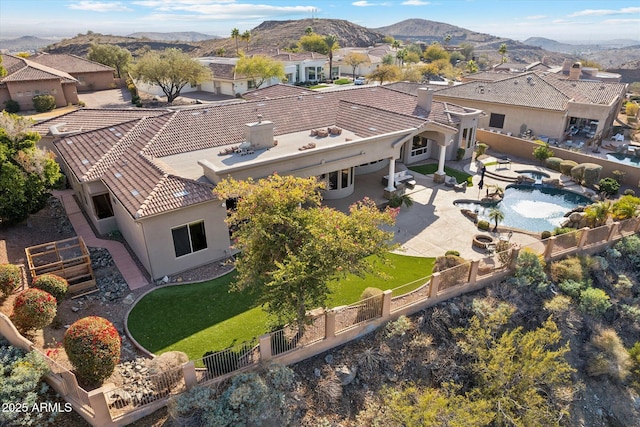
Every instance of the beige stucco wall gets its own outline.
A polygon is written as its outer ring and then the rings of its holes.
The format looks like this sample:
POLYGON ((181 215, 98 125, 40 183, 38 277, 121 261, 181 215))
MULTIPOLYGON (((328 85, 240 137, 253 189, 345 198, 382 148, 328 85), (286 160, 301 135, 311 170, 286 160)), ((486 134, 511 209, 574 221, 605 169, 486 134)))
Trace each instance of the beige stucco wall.
POLYGON ((75 83, 67 83, 69 84, 64 84, 61 86, 65 96, 66 102, 65 104, 60 106, 65 106, 69 104, 78 104, 79 101, 77 93, 77 89, 75 83))
POLYGON ((121 203, 116 198, 112 198, 112 204, 115 218, 117 223, 118 229, 127 242, 129 246, 136 255, 138 259, 148 272, 150 271, 150 262, 146 248, 142 225, 134 221, 134 220, 121 203))
POLYGON ((225 221, 227 213, 222 201, 216 200, 163 214, 139 220, 136 225, 141 231, 146 244, 149 262, 148 272, 155 279, 161 278, 166 275, 174 274, 218 260, 228 257, 230 244, 228 228, 225 221), (204 220, 207 243, 207 249, 176 258, 171 229, 183 225, 204 220))
POLYGON ((525 129, 532 129, 536 134, 548 136, 552 138, 561 139, 565 128, 566 119, 564 111, 556 111, 514 106, 503 104, 495 104, 472 100, 468 100, 443 96, 435 92, 434 95, 434 100, 445 101, 467 107, 483 110, 486 115, 478 120, 478 128, 484 128, 489 129, 490 117, 492 113, 505 115, 504 126, 501 130, 504 133, 509 132, 514 135, 518 135, 525 129))
POLYGON ((19 103, 21 110, 26 111, 34 109, 32 97, 33 98, 38 90, 40 94, 48 94, 54 97, 56 101, 56 107, 60 107, 64 106, 73 101, 68 101, 67 96, 59 80, 55 79, 43 80, 23 82, 7 82, 7 88, 11 98, 19 103))
POLYGON ((0 108, 4 108, 4 103, 7 101, 11 100, 11 96, 6 86, 4 87, 0 87, 0 108))
POLYGON ((102 72, 71 73, 72 76, 78 80, 77 89, 80 92, 99 90, 104 90, 112 88, 115 83, 114 79, 114 75, 112 71, 101 71, 102 72))

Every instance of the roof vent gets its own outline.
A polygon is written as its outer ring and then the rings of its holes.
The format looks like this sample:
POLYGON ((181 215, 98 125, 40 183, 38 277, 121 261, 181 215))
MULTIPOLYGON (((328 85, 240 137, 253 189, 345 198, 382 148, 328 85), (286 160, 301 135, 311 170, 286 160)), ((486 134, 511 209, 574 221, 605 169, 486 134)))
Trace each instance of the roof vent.
POLYGON ((123 135, 119 132, 117 132, 116 131, 115 136, 119 137, 123 135))
POLYGON ((109 131, 114 132, 115 132, 115 128, 111 127, 113 128, 109 128, 109 131))
POLYGON ((518 80, 514 80, 514 85, 517 85, 519 83, 518 80))
POLYGON ((134 189, 130 191, 133 196, 138 196, 140 194, 138 190, 134 189))
POLYGON ((84 159, 80 162, 83 162, 81 163, 85 165, 90 163, 89 162, 87 159, 86 159, 84 159))
POLYGON ((183 191, 176 192, 172 195, 177 198, 183 197, 189 194, 189 192, 185 190, 181 190, 183 191))
POLYGON ((115 171, 114 176, 119 179, 120 177, 121 179, 122 175, 120 172, 116 172, 115 171))
POLYGON ((69 145, 73 144, 73 141, 69 139, 68 138, 65 142, 69 145))

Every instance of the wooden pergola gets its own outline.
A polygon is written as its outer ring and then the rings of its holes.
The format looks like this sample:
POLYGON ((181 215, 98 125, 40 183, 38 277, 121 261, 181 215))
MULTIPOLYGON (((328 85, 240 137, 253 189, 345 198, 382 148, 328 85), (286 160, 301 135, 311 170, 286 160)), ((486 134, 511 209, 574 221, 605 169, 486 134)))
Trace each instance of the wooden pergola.
POLYGON ((42 244, 25 248, 29 269, 32 279, 43 274, 54 274, 64 278, 68 281, 69 287, 69 292, 76 293, 96 286, 96 280, 91 265, 90 255, 82 237, 78 236, 63 240, 42 244))

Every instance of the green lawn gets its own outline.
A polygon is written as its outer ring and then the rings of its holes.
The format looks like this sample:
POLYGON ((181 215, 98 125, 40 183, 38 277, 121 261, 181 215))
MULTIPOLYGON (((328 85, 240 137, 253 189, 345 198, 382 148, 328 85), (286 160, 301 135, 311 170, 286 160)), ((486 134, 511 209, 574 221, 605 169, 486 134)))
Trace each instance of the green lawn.
MULTIPOLYGON (((150 351, 157 354, 173 350, 178 350, 187 353, 190 359, 201 358, 205 352, 220 350, 252 339, 268 332, 269 317, 256 303, 257 296, 246 292, 229 292, 229 288, 236 274, 231 273, 217 279, 197 284, 167 287, 156 290, 148 294, 135 306, 128 318, 128 327, 134 338, 143 346, 150 351)), ((373 267, 384 276, 367 275, 364 279, 351 276, 331 286, 334 291, 328 303, 329 307, 351 304, 358 301, 363 290, 367 287, 376 287, 383 290, 395 288, 431 274, 435 259, 388 254, 389 266, 378 261, 373 267)), ((424 281, 419 281, 412 286, 403 288, 403 292, 408 292, 420 286, 424 281)))
MULTIPOLYGON (((444 168, 446 174, 450 176, 454 176, 457 180, 459 182, 467 181, 469 184, 469 186, 472 186, 472 181, 468 179, 473 176, 465 172, 450 168, 446 166, 444 168)), ((421 165, 415 166, 410 166, 409 169, 416 172, 426 175, 433 174, 438 170, 438 166, 435 162, 430 164, 421 165)))

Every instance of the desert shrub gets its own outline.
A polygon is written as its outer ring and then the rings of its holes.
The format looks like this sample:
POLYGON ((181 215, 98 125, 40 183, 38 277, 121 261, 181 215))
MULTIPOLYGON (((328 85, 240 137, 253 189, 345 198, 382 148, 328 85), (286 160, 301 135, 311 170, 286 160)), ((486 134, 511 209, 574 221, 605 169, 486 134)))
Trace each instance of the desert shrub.
POLYGON ((8 112, 8 113, 15 114, 19 112, 20 110, 20 106, 18 102, 14 100, 8 100, 4 102, 5 106, 4 110, 8 112))
POLYGON ((571 176, 571 171, 573 167, 577 166, 577 162, 576 162, 572 160, 564 160, 559 164, 559 169, 562 174, 563 175, 567 176, 571 176))
POLYGON ((625 189, 623 193, 626 196, 635 196, 635 191, 632 189, 625 189))
POLYGON ((388 322, 385 329, 387 337, 396 337, 403 336, 412 328, 412 324, 411 320, 407 317, 402 314, 398 319, 394 321, 388 322))
POLYGON ((7 404, 11 403, 21 405, 21 409, 27 408, 27 410, 14 411, 6 410, 0 411, 0 426, 45 426, 53 422, 58 413, 53 412, 32 410, 33 406, 50 401, 50 396, 45 396, 48 390, 47 384, 42 381, 43 376, 48 373, 49 369, 43 357, 38 353, 34 351, 26 353, 21 349, 11 346, 5 339, 0 337, 0 402, 7 404))
POLYGON ((12 264, 0 264, 0 293, 4 295, 10 295, 17 287, 21 285, 22 277, 21 269, 17 266, 12 264))
POLYGON ((71 363, 80 377, 93 384, 99 384, 112 374, 120 358, 121 337, 111 322, 103 318, 95 316, 90 316, 81 319, 72 324, 67 330, 64 336, 64 348, 71 363))
POLYGON ((32 98, 35 110, 40 113, 50 111, 56 107, 56 103, 55 98, 51 95, 37 95, 32 98))
POLYGON ((171 399, 168 403, 169 413, 175 421, 188 419, 190 425, 221 426, 290 425, 291 410, 295 407, 286 394, 292 390, 294 382, 294 373, 289 368, 273 365, 268 368, 268 372, 261 375, 254 372, 239 374, 232 379, 230 385, 218 396, 216 391, 207 387, 196 387, 171 399))
POLYGON ((560 282, 558 286, 562 292, 574 298, 579 299, 582 291, 586 289, 586 285, 582 282, 568 279, 570 280, 565 280, 560 282))
POLYGON ((356 318, 356 322, 361 322, 381 316, 382 312, 382 305, 383 291, 378 288, 372 287, 366 287, 363 291, 360 297, 361 301, 367 300, 363 304, 358 307, 356 318))
POLYGON ((569 227, 558 227, 554 229, 553 234, 554 235, 560 235, 568 233, 573 233, 577 230, 576 229, 569 227))
POLYGON ((590 163, 584 163, 584 170, 583 181, 585 186, 592 188, 599 182, 600 178, 600 174, 602 170, 602 166, 598 164, 590 163))
POLYGON ((613 170, 612 173, 613 179, 614 179, 620 184, 624 183, 623 182, 624 177, 626 174, 626 172, 618 170, 613 170))
POLYGON ((545 161, 549 158, 553 157, 554 153, 554 152, 550 147, 548 143, 544 143, 540 145, 537 145, 534 149, 532 155, 533 153, 534 158, 538 159, 543 164, 545 164, 545 161))
POLYGON ((356 358, 358 365, 359 369, 358 374, 362 376, 362 370, 368 373, 372 373, 376 371, 384 359, 384 356, 377 351, 372 348, 367 348, 358 354, 356 358))
POLYGON ((619 305, 620 312, 623 316, 629 319, 633 322, 640 323, 640 306, 624 304, 619 305))
POLYGON ((625 106, 625 111, 627 116, 632 117, 633 117, 637 116, 640 106, 634 102, 627 102, 625 106))
POLYGON ((550 238, 552 235, 552 233, 550 231, 546 230, 541 233, 541 238, 542 240, 550 238))
POLYGON ((463 159, 466 152, 467 151, 463 148, 459 148, 456 153, 456 161, 460 161, 463 159))
POLYGON ((602 289, 594 288, 588 288, 580 292, 580 302, 579 307, 581 311, 594 315, 599 315, 604 314, 605 311, 611 307, 610 298, 602 289))
POLYGON ((152 359, 148 363, 148 373, 154 385, 157 392, 164 391, 165 393, 170 391, 170 388, 179 382, 183 378, 182 369, 182 365, 188 362, 189 358, 185 353, 178 351, 168 351, 152 359))
POLYGON ((559 172, 560 170, 560 164, 564 160, 558 157, 550 157, 545 160, 545 166, 548 168, 559 172))
POLYGON ((489 230, 490 226, 489 222, 485 220, 479 220, 477 224, 477 228, 480 230, 485 231, 489 230))
POLYGON ((554 283, 558 283, 567 280, 581 281, 583 279, 583 275, 581 261, 578 257, 571 257, 565 259, 553 262, 550 267, 550 272, 551 278, 554 283))
POLYGON ((621 340, 617 334, 613 329, 604 329, 592 337, 589 346, 589 352, 587 366, 587 373, 593 377, 605 375, 610 378, 616 381, 622 381, 629 375, 632 364, 631 357, 625 348, 621 340))
POLYGON ((20 293, 15 299, 13 309, 12 320, 18 329, 25 331, 33 329, 41 329, 50 324, 53 320, 57 312, 57 303, 55 298, 47 292, 39 289, 31 288, 20 293))
POLYGON ((476 146, 476 157, 478 157, 486 153, 487 149, 488 149, 488 145, 484 143, 478 143, 476 146))
POLYGON ((551 300, 545 301, 544 306, 545 309, 555 315, 558 315, 564 313, 570 309, 571 303, 571 299, 564 295, 555 295, 551 300))
POLYGON ((395 193, 393 193, 390 198, 389 201, 389 207, 394 208, 398 208, 402 206, 403 204, 407 207, 411 207, 413 204, 413 200, 409 194, 402 194, 402 195, 395 193))
POLYGON ((584 173, 585 169, 584 164, 577 164, 579 165, 575 166, 571 169, 570 175, 573 180, 581 184, 584 178, 584 173))
POLYGON ((634 379, 633 384, 636 390, 640 390, 640 340, 633 345, 633 346, 628 352, 630 356, 631 366, 630 370, 633 375, 634 379))
POLYGON ((326 405, 325 408, 329 409, 333 405, 339 404, 338 403, 343 394, 343 384, 335 371, 330 366, 327 365, 322 369, 322 373, 315 387, 315 392, 317 397, 316 401, 326 405))
POLYGON ((628 236, 620 240, 613 248, 618 251, 620 255, 627 258, 634 268, 640 269, 640 237, 637 235, 631 235, 633 236, 628 236))
POLYGON ((449 255, 460 256, 460 252, 456 250, 447 250, 445 254, 445 256, 449 255))
POLYGON ((50 274, 44 274, 35 278, 32 285, 35 288, 43 290, 51 294, 57 301, 59 305, 65 296, 68 290, 68 282, 63 278, 56 275, 50 274))
POLYGON ((630 297, 632 293, 633 285, 634 287, 633 283, 626 275, 622 274, 618 276, 618 280, 614 285, 614 287, 618 293, 620 293, 624 297, 630 297))
POLYGON ((516 266, 514 276, 516 283, 520 286, 532 286, 538 291, 543 291, 547 289, 548 285, 547 278, 544 270, 545 264, 541 257, 526 249, 520 252, 516 261, 516 266))
POLYGON ((604 178, 599 181, 599 189, 607 195, 610 196, 617 194, 620 188, 620 183, 613 178, 604 178))

